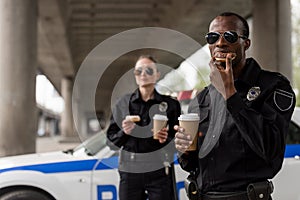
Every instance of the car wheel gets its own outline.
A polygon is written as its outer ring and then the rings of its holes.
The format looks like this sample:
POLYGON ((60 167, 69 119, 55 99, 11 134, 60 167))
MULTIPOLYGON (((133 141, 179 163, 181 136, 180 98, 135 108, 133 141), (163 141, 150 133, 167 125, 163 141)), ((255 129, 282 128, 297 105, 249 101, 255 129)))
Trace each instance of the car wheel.
POLYGON ((40 192, 34 190, 26 189, 18 189, 20 190, 11 191, 4 194, 0 196, 0 200, 53 200, 53 198, 51 198, 44 194, 40 192))

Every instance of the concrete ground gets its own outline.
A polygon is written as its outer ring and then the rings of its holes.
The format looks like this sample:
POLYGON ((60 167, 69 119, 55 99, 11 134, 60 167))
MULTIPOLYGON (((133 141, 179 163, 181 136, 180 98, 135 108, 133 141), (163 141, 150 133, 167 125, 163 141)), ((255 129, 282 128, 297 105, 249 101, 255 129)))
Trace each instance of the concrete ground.
POLYGON ((76 142, 72 141, 68 142, 63 142, 61 141, 61 137, 57 136, 50 136, 48 137, 37 137, 36 144, 36 152, 38 153, 54 151, 58 151, 65 150, 76 147, 76 146, 80 144, 80 142, 76 142))

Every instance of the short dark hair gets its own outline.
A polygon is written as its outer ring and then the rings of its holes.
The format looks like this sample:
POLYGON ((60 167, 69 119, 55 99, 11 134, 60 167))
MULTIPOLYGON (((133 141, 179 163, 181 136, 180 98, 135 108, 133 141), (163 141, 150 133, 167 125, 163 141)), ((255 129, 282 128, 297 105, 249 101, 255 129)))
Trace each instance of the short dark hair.
POLYGON ((154 57, 154 56, 146 54, 142 55, 140 55, 137 60, 138 61, 141 59, 146 58, 154 62, 155 63, 157 63, 157 61, 154 57))
POLYGON ((236 16, 242 23, 244 27, 243 30, 243 36, 247 37, 248 39, 249 35, 249 27, 248 23, 245 18, 244 18, 238 14, 237 13, 229 12, 224 12, 218 15, 219 16, 236 16))

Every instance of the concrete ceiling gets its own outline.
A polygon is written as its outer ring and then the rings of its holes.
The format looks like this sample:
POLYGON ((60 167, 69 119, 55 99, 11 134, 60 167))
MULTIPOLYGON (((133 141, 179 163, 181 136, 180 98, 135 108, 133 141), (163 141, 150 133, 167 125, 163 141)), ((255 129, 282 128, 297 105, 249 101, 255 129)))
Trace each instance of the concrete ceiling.
MULTIPOLYGON (((245 17, 250 16, 252 11, 252 0, 227 0, 223 1, 217 0, 111 0, 39 0, 38 37, 38 52, 39 70, 48 77, 59 92, 61 88, 61 81, 63 77, 74 78, 80 66, 89 53, 99 44, 114 35, 132 29, 142 27, 159 27, 168 28, 182 33, 194 39, 202 45, 205 44, 204 37, 211 19, 221 12, 228 11, 236 12, 245 17)), ((140 50, 127 53, 112 63, 111 69, 106 71, 106 76, 101 78, 101 87, 110 92, 122 73, 127 72, 133 65, 137 54, 144 50, 140 50)), ((173 68, 177 67, 183 58, 175 56, 170 53, 159 50, 154 50, 154 54, 161 62, 173 68)), ((111 47, 118 49, 122 43, 111 47)), ((179 43, 174 45, 183 45, 179 43)))

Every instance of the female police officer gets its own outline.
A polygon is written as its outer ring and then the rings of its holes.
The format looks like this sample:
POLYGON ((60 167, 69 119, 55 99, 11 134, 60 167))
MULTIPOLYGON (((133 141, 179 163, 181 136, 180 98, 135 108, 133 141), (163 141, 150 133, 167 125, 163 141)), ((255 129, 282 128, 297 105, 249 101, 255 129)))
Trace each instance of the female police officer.
POLYGON ((146 199, 145 192, 147 192, 150 200, 159 200, 174 199, 176 195, 174 190, 173 169, 171 168, 172 164, 173 155, 175 151, 173 140, 175 133, 173 129, 162 128, 159 132, 155 133, 158 139, 153 139, 152 126, 152 118, 154 114, 162 114, 168 116, 168 126, 171 127, 178 123, 178 118, 181 112, 179 102, 167 96, 159 94, 155 89, 155 85, 160 75, 157 68, 155 59, 151 56, 144 55, 139 57, 135 66, 134 73, 138 89, 131 94, 123 96, 116 104, 113 110, 113 114, 111 122, 107 132, 107 136, 110 142, 117 147, 121 148, 119 160, 119 169, 120 177, 119 194, 120 200, 141 200, 146 199), (139 121, 135 122, 125 117, 128 115, 136 115, 140 117, 139 121))

